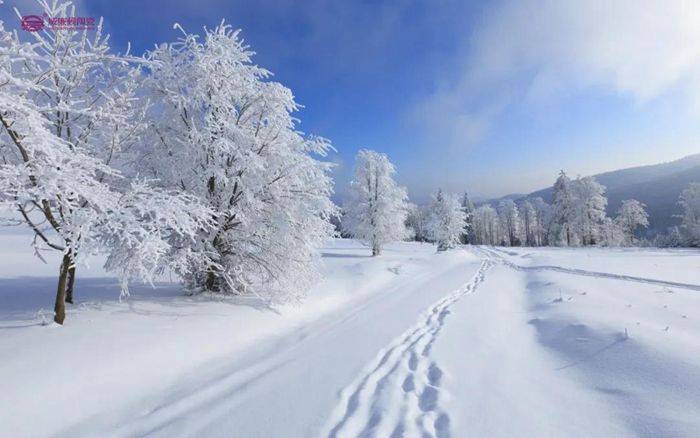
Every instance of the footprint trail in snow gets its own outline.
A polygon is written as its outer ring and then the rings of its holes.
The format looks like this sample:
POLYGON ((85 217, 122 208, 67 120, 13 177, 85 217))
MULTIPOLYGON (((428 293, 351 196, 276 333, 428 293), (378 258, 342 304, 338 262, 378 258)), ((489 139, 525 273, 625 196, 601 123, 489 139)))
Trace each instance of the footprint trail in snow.
POLYGON ((380 351, 373 363, 350 385, 341 392, 341 399, 333 413, 325 435, 333 438, 338 437, 374 436, 383 437, 420 436, 448 437, 450 433, 450 416, 440 406, 440 398, 444 390, 441 388, 443 371, 431 358, 431 348, 442 328, 453 304, 465 295, 474 292, 480 283, 484 281, 486 272, 494 263, 488 259, 483 261, 476 274, 470 282, 437 302, 421 315, 417 323, 397 339, 380 351))

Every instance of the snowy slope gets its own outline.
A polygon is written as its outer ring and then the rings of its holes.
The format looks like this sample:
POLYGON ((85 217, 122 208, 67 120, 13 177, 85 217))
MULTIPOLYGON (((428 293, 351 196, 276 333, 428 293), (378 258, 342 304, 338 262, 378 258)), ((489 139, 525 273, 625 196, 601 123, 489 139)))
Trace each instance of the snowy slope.
MULTIPOLYGON (((325 280, 314 288, 303 305, 291 305, 271 310, 252 302, 183 297, 173 284, 159 284, 156 290, 144 286, 133 289, 130 300, 120 303, 116 281, 103 278, 82 279, 78 285, 77 298, 64 327, 39 325, 38 309, 50 310, 54 280, 46 277, 16 278, 17 273, 6 273, 0 284, 1 301, 13 304, 0 310, 0 373, 11 377, 0 401, 0 435, 33 436, 55 432, 89 434, 139 435, 159 430, 166 436, 173 431, 197 433, 210 426, 223 434, 234 426, 244 436, 289 433, 299 437, 321 427, 326 409, 333 404, 337 393, 378 349, 417 317, 426 306, 446 293, 442 287, 453 288, 468 280, 478 266, 478 258, 464 251, 436 256, 433 245, 403 244, 389 248, 379 260, 368 257, 368 250, 353 241, 337 241, 324 251, 325 280), (278 421, 260 421, 270 415, 278 421), (246 389, 255 381, 255 392, 246 389), (294 403, 301 396, 305 403, 294 403)), ((17 245, 11 245, 14 252, 2 254, 5 259, 31 256, 28 250, 18 255, 17 245)))
MULTIPOLYGON (((52 270, 0 272, 0 350, 0 372, 4 376, 0 401, 0 436, 339 436, 700 436, 700 252, 686 251, 579 249, 521 249, 461 248, 437 255, 433 245, 412 243, 392 244, 380 258, 368 258, 368 249, 351 240, 336 240, 323 249, 325 279, 314 287, 303 304, 270 309, 253 302, 184 297, 172 283, 137 287, 128 301, 118 302, 118 286, 95 269, 79 283, 78 300, 63 327, 39 324, 38 308, 51 308, 52 270)), ((20 261, 32 253, 14 243, 3 246, 2 259, 20 261)))

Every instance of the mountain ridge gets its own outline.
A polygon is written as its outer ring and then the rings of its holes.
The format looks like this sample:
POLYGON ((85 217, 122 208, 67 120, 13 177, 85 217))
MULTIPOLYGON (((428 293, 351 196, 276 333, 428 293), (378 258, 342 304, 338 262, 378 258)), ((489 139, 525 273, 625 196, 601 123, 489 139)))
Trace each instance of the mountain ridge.
MULTIPOLYGON (((631 167, 592 175, 599 183, 606 187, 606 195, 608 199, 607 213, 610 217, 615 215, 623 200, 630 199, 636 199, 646 205, 650 223, 646 233, 650 236, 664 232, 670 227, 681 224, 677 215, 681 214, 681 208, 677 201, 681 192, 692 182, 700 182, 700 152, 675 160, 656 164, 631 167)), ((523 195, 508 195, 483 202, 483 204, 496 204, 503 199, 512 199, 517 202, 538 197, 542 197, 546 202, 551 203, 552 193, 552 188, 548 187, 523 195)))

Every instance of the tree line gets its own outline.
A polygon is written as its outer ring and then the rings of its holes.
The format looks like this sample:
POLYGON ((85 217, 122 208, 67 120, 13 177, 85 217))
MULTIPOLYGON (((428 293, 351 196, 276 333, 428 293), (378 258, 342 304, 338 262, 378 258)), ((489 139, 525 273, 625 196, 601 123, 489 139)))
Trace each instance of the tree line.
POLYGON ((606 215, 607 200, 605 193, 605 188, 592 177, 570 178, 562 171, 553 185, 552 203, 548 204, 541 198, 525 199, 517 203, 509 199, 500 201, 495 209, 490 205, 483 205, 473 211, 472 217, 473 243, 482 244, 510 246, 588 246, 596 245, 615 246, 632 246, 637 242, 636 232, 641 228, 648 227, 648 215, 643 204, 634 199, 624 200, 614 219, 606 215))
MULTIPOLYGON (((569 178, 563 170, 553 185, 552 204, 545 202, 541 197, 525 198, 521 200, 503 199, 495 205, 488 203, 475 207, 465 192, 461 199, 461 207, 465 217, 465 230, 460 239, 464 243, 504 246, 630 246, 642 245, 666 247, 671 246, 700 247, 700 183, 692 183, 679 195, 679 203, 683 209, 680 226, 676 226, 650 240, 642 239, 638 234, 649 225, 645 204, 633 199, 624 200, 613 218, 605 212, 608 203, 605 193, 605 188, 592 177, 569 178)), ((409 205, 407 223, 417 241, 432 241, 426 222, 433 207, 409 205)))

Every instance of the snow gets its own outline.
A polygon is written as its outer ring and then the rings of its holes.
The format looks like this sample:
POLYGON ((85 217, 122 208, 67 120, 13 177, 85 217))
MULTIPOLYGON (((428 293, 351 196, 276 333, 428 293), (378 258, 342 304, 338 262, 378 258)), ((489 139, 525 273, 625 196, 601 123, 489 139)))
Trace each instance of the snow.
POLYGON ((700 252, 691 250, 515 248, 461 247, 438 254, 431 244, 401 243, 387 245, 381 257, 369 257, 371 250, 352 240, 335 239, 322 248, 322 277, 303 302, 269 308, 256 301, 183 296, 180 287, 166 279, 155 286, 133 286, 130 298, 119 302, 119 281, 105 276, 98 260, 82 271, 65 326, 41 325, 41 307, 49 318, 58 261, 53 253, 45 266, 32 255, 29 235, 1 234, 0 239, 0 373, 3 377, 0 402, 0 436, 88 435, 93 436, 356 436, 361 434, 419 436, 665 436, 700 435, 700 348, 700 252))
POLYGON ((603 273, 655 279, 664 281, 700 284, 700 251, 696 249, 619 248, 588 248, 584 249, 568 248, 495 248, 501 256, 522 266, 558 266, 569 269, 579 269, 589 271, 593 273, 603 273))

